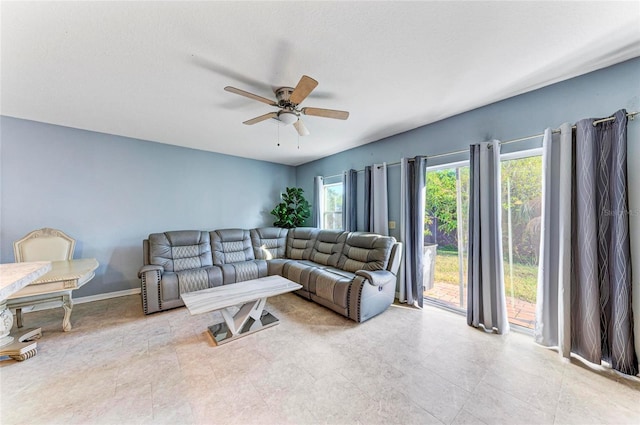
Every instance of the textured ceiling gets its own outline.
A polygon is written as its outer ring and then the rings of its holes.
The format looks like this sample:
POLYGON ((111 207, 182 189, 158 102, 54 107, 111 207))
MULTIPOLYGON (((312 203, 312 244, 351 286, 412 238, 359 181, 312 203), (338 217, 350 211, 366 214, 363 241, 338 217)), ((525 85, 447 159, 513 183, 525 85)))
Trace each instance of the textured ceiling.
POLYGON ((15 117, 292 165, 300 164, 411 129, 512 96, 636 57, 640 55, 640 2, 196 2, 182 1, 155 3, 157 2, 1 2, 0 114, 15 117), (301 105, 346 110, 352 113, 347 121, 306 116, 304 120, 312 135, 299 138, 293 127, 282 127, 273 119, 248 127, 241 122, 274 110, 271 106, 223 91, 228 84, 273 99, 273 88, 295 85, 304 73, 319 81, 319 86, 301 105))

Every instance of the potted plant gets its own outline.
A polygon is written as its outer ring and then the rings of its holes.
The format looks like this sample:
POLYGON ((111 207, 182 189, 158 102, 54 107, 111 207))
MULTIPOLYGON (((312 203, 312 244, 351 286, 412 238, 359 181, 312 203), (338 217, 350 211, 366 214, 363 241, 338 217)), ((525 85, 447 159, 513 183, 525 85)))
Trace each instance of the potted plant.
POLYGON ((306 219, 310 217, 311 212, 309 202, 303 197, 303 188, 287 187, 285 193, 281 194, 282 203, 281 201, 271 212, 277 219, 273 224, 274 226, 284 228, 292 228, 300 226, 304 223, 306 219))

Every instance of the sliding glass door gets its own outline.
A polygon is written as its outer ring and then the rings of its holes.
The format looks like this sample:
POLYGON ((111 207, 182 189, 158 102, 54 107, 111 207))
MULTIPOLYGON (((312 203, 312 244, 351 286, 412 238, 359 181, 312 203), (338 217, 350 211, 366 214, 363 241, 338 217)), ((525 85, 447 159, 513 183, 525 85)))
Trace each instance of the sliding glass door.
POLYGON ((424 249, 425 261, 424 296, 430 301, 459 310, 466 310, 466 300, 468 231, 469 171, 468 161, 437 167, 428 167, 426 176, 424 249))
MULTIPOLYGON (((540 150, 529 150, 511 154, 502 155, 501 173, 504 282, 509 321, 513 324, 528 328, 534 327, 540 235, 541 199, 541 182, 542 174, 540 150)), ((428 168, 426 176, 424 248, 425 262, 424 298, 431 302, 465 312, 467 307, 468 234, 469 170, 468 161, 448 165, 428 168)))

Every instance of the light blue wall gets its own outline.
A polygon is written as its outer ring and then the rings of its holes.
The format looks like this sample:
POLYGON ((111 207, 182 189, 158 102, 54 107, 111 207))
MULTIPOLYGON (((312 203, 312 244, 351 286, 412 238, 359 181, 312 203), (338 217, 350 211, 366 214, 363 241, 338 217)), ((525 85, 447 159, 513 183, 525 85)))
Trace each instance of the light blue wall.
POLYGON ((94 279, 73 295, 79 297, 140 287, 137 272, 142 263, 142 241, 149 233, 185 229, 207 230, 231 227, 247 228, 270 225, 274 219, 269 214, 285 187, 295 185, 295 171, 293 167, 58 126, 2 116, 0 120, 0 202, 0 262, 13 262, 12 242, 34 229, 49 227, 61 229, 77 240, 75 257, 96 257, 100 264, 94 279))

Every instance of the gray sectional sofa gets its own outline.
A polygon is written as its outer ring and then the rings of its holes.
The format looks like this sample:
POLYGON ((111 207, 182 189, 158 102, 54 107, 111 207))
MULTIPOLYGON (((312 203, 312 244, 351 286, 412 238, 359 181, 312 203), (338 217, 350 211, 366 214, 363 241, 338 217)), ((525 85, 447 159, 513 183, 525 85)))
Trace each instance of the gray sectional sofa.
POLYGON ((403 247, 392 237, 368 233, 299 228, 289 229, 266 227, 254 229, 226 229, 210 231, 173 231, 151 234, 143 243, 144 266, 140 269, 143 309, 146 314, 184 306, 179 294, 278 274, 303 286, 296 294, 324 306, 357 322, 362 322, 385 311, 394 300, 397 274, 403 247))

